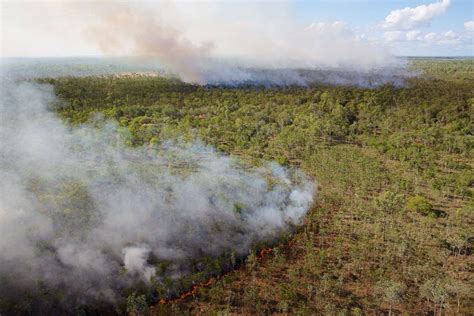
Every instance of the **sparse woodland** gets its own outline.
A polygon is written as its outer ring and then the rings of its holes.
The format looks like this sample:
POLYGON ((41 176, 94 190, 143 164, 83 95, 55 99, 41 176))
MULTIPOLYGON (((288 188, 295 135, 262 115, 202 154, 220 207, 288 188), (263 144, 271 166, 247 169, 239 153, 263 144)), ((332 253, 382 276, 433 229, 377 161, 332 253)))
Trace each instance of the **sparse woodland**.
MULTIPOLYGON (((472 59, 459 61, 415 59, 412 68, 423 71, 423 75, 408 79, 405 87, 382 86, 377 88, 335 86, 287 87, 218 87, 189 85, 174 79, 146 76, 71 77, 40 80, 52 84, 61 101, 51 106, 69 124, 78 125, 98 118, 96 112, 130 130, 129 146, 152 146, 168 139, 201 140, 216 147, 219 151, 239 156, 255 164, 274 159, 281 164, 298 166, 317 181, 319 188, 315 204, 293 236, 287 236, 264 257, 258 258, 256 249, 230 273, 213 281, 211 285, 200 288, 187 298, 174 303, 156 304, 145 291, 138 289, 130 295, 123 308, 130 313, 177 314, 268 314, 272 313, 346 315, 375 314, 474 314, 473 266, 474 218, 474 67, 472 59)), ((182 285, 183 290, 202 280, 198 272, 182 285)))

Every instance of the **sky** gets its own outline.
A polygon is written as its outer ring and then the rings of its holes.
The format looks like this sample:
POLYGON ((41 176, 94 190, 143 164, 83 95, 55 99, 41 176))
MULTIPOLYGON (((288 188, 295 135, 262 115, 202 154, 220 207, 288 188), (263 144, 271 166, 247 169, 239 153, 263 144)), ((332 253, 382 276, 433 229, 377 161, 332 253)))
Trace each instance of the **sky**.
MULTIPOLYGON (((208 45, 216 56, 239 57, 255 54, 268 54, 266 48, 278 49, 282 47, 301 44, 306 46, 305 54, 318 53, 331 43, 331 37, 336 42, 349 39, 351 44, 336 46, 350 51, 350 46, 362 43, 383 49, 396 56, 473 56, 474 18, 473 1, 465 0, 386 1, 326 0, 322 1, 200 1, 135 2, 126 4, 134 10, 162 21, 159 26, 176 31, 177 37, 182 38, 196 46, 208 45), (302 39, 295 43, 291 39, 308 30, 319 33, 318 38, 302 39), (301 41, 313 40, 317 41, 324 37, 324 45, 306 45, 301 41), (260 45, 270 38, 272 45, 260 45)), ((0 0, 1 16, 1 55, 10 57, 77 56, 103 56, 109 54, 107 35, 98 41, 96 37, 101 28, 94 28, 114 14, 115 7, 123 6, 125 2, 109 1, 18 1, 0 0)), ((113 53, 127 55, 131 50, 121 49, 113 53)), ((156 31, 150 26, 144 26, 149 33, 156 31)), ((290 54, 292 50, 284 49, 281 51, 290 54)), ((119 27, 117 33, 123 32, 119 27)))

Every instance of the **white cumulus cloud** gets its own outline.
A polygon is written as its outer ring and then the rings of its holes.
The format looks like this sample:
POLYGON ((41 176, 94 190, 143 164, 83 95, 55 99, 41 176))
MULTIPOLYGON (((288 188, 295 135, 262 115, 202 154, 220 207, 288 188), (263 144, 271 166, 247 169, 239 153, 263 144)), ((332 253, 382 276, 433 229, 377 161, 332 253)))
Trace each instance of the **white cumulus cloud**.
POLYGON ((424 32, 417 30, 412 30, 410 31, 388 31, 384 33, 384 38, 386 42, 391 43, 416 42, 425 46, 425 47, 434 45, 439 46, 449 46, 458 47, 468 45, 472 41, 472 37, 465 33, 457 33, 452 30, 450 30, 443 32, 424 32))
POLYGON ((471 21, 466 21, 464 24, 464 28, 465 30, 470 32, 474 32, 474 20, 469 20, 471 21))
POLYGON ((433 18, 445 12, 449 6, 451 1, 449 0, 442 0, 442 1, 429 4, 425 5, 421 5, 413 8, 412 7, 408 7, 391 11, 384 21, 383 27, 387 29, 408 30, 413 29, 426 24, 430 22, 433 18))
POLYGON ((458 45, 463 43, 464 38, 458 34, 451 30, 448 31, 440 33, 430 32, 426 34, 423 38, 420 38, 420 40, 424 40, 427 44, 428 43, 440 45, 458 45))
POLYGON ((406 33, 406 39, 410 41, 418 40, 420 39, 421 31, 415 30, 414 30, 406 33))
POLYGON ((384 39, 389 42, 392 42, 401 41, 405 38, 403 38, 404 33, 400 31, 390 31, 384 33, 384 39))
POLYGON ((430 32, 428 33, 424 36, 424 40, 430 41, 434 41, 437 37, 437 34, 434 32, 430 32))

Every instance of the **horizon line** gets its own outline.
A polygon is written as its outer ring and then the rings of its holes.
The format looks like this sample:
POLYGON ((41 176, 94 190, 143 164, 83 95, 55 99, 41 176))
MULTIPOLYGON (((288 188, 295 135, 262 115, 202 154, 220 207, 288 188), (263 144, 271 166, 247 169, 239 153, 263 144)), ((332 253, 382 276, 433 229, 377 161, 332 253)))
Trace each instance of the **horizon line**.
MULTIPOLYGON (((4 56, 0 55, 0 59, 14 58, 23 59, 40 59, 63 58, 93 58, 98 59, 102 58, 107 59, 130 58, 158 58, 158 57, 130 55, 115 56, 93 55, 75 55, 53 56, 55 55, 47 56, 4 56)), ((399 58, 474 58, 474 54, 472 55, 394 55, 394 57, 399 58)), ((218 59, 233 59, 231 58, 215 58, 218 59)))

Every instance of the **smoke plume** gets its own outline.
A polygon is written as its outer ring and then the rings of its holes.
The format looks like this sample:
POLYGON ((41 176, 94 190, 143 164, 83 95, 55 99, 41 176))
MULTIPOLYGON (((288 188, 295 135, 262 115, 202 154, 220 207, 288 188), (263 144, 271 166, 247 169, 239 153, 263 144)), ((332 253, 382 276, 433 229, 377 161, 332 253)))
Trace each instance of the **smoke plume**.
POLYGON ((394 57, 379 43, 373 43, 357 36, 342 21, 326 22, 316 22, 306 25, 299 22, 292 14, 290 4, 249 4, 246 9, 242 6, 231 7, 233 15, 226 14, 222 8, 211 4, 187 5, 168 3, 135 5, 124 3, 110 5, 95 5, 87 10, 95 12, 96 18, 85 27, 86 38, 108 56, 138 56, 159 61, 160 67, 171 73, 179 75, 183 81, 191 83, 219 85, 259 84, 270 85, 305 85, 313 83, 347 84, 369 86, 391 83, 400 84, 406 73, 403 69, 404 60, 394 57), (200 14, 193 14, 193 9, 200 14))
POLYGON ((143 57, 152 57, 158 59, 160 63, 168 67, 174 72, 180 75, 183 81, 203 83, 203 80, 199 64, 209 56, 211 48, 211 44, 207 43, 197 46, 185 38, 176 30, 170 27, 166 27, 153 15, 142 10, 133 9, 125 4, 115 4, 101 12, 98 24, 86 30, 87 34, 91 40, 97 44, 103 52, 109 55, 118 54, 123 54, 129 46, 132 50, 127 52, 143 57))
POLYGON ((10 75, 1 77, 0 122, 0 276, 0 312, 58 313, 71 313, 79 306, 117 306, 126 296, 127 290, 142 285, 148 288, 165 288, 164 297, 176 294, 174 281, 197 269, 207 273, 214 273, 195 263, 204 258, 215 258, 224 254, 246 255, 251 247, 258 243, 273 240, 301 221, 313 200, 314 184, 298 170, 287 169, 271 162, 261 167, 253 167, 234 157, 224 155, 201 143, 163 142, 160 146, 132 148, 126 145, 127 133, 113 122, 100 122, 75 128, 65 125, 51 110, 59 100, 55 98, 53 87, 28 80, 20 80, 10 75))

